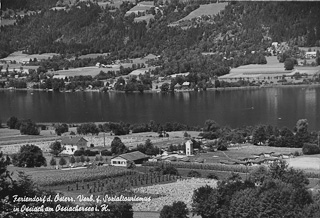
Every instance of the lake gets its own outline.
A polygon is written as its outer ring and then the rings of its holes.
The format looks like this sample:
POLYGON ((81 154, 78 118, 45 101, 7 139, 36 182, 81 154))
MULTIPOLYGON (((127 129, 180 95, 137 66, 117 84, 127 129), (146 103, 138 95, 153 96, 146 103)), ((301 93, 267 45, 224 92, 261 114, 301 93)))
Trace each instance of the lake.
POLYGON ((181 92, 172 94, 150 93, 132 93, 128 94, 111 92, 107 93, 91 92, 60 93, 36 91, 20 91, 16 90, 12 91, 4 90, 0 90, 0 119, 4 122, 11 116, 16 116, 19 118, 29 118, 37 122, 65 122, 69 123, 88 122, 105 122, 107 121, 137 123, 148 122, 151 120, 162 123, 175 121, 191 125, 197 125, 202 126, 207 119, 213 119, 221 125, 227 125, 233 128, 246 125, 267 124, 275 125, 279 127, 288 126, 291 130, 298 120, 304 118, 308 120, 310 130, 320 130, 320 87, 300 87, 293 87, 261 88, 251 89, 228 90, 197 92, 181 92))

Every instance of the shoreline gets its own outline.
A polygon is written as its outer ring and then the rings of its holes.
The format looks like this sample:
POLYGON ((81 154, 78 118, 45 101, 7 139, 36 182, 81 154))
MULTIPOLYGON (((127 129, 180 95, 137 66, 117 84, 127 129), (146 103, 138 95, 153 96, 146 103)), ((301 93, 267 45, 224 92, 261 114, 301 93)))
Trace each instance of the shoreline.
POLYGON ((208 88, 205 90, 200 90, 196 91, 192 89, 178 90, 174 90, 174 92, 162 92, 159 90, 151 89, 153 90, 146 90, 142 92, 138 91, 125 92, 125 91, 110 90, 106 91, 106 92, 95 89, 96 90, 85 90, 71 91, 69 90, 56 92, 52 90, 35 89, 29 88, 0 88, 0 91, 28 91, 32 92, 35 91, 42 92, 63 93, 68 93, 85 92, 89 92, 106 93, 110 92, 111 93, 122 93, 126 94, 130 93, 142 93, 140 94, 149 93, 158 93, 162 94, 171 93, 194 92, 213 91, 234 90, 243 90, 248 89, 248 90, 252 89, 269 88, 273 88, 294 87, 320 87, 320 83, 317 83, 313 84, 290 84, 286 85, 282 84, 257 86, 251 86, 231 87, 224 87, 212 88, 208 88))

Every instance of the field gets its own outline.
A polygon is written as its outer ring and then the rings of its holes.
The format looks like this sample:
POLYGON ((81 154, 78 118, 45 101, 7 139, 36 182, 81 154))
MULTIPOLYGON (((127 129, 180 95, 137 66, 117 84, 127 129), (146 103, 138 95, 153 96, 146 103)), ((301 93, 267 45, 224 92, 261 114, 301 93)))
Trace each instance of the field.
POLYGON ((42 130, 39 135, 21 135, 19 130, 3 128, 1 128, 0 131, 0 150, 4 152, 6 154, 10 154, 18 152, 21 146, 29 143, 30 144, 34 144, 38 146, 45 152, 47 152, 50 144, 52 142, 55 140, 61 138, 56 135, 55 134, 54 130, 42 130))
POLYGON ((17 21, 14 19, 1 19, 1 23, 0 26, 15 25, 13 24, 17 21))
POLYGON ((42 60, 50 58, 54 56, 55 55, 60 55, 56 53, 52 53, 36 54, 29 55, 27 54, 23 54, 22 51, 18 51, 9 55, 8 57, 1 59, 0 60, 7 61, 15 61, 19 63, 25 62, 30 60, 31 59, 33 60, 35 58, 38 60, 42 60))
POLYGON ((281 148, 275 147, 261 146, 247 145, 246 145, 238 147, 230 148, 226 151, 218 151, 214 152, 202 153, 190 159, 192 159, 201 158, 205 160, 204 163, 218 163, 221 161, 234 161, 239 159, 240 158, 251 157, 256 154, 265 153, 275 152, 277 154, 284 154, 293 153, 297 151, 301 153, 301 148, 281 148))
POLYGON ((288 161, 289 165, 290 166, 296 168, 307 170, 314 170, 315 172, 319 172, 320 170, 320 155, 311 155, 309 156, 302 156, 291 159, 288 161))
MULTIPOLYGON (((253 64, 242 66, 235 68, 231 69, 230 73, 226 75, 219 77, 219 79, 230 81, 235 81, 240 78, 252 80, 266 80, 270 82, 277 83, 278 79, 279 81, 283 75, 289 76, 293 76, 296 72, 305 73, 309 75, 309 76, 313 76, 315 73, 320 72, 320 67, 309 67, 297 66, 292 70, 285 70, 283 63, 279 63, 276 56, 272 56, 270 57, 266 57, 268 63, 264 65, 253 64)), ((302 82, 302 80, 296 80, 292 79, 293 82, 302 82)), ((285 79, 290 80, 288 77, 285 79)))
POLYGON ((148 24, 151 18, 152 20, 154 17, 154 15, 150 14, 147 15, 143 16, 134 18, 135 23, 136 22, 139 22, 146 21, 147 23, 148 24))
POLYGON ((217 14, 225 8, 228 3, 210 3, 212 4, 199 5, 201 6, 197 9, 193 11, 185 17, 169 25, 171 26, 175 26, 179 24, 179 22, 190 20, 194 18, 201 17, 199 16, 206 15, 215 15, 217 14))
POLYGON ((175 201, 182 201, 186 203, 188 208, 191 209, 192 197, 194 190, 198 188, 203 186, 208 185, 212 187, 216 187, 218 181, 210 179, 193 178, 185 180, 178 180, 177 182, 166 184, 158 184, 156 185, 137 188, 134 189, 134 192, 148 194, 159 194, 165 196, 154 198, 149 202, 144 202, 138 203, 133 205, 133 211, 160 211, 164 205, 171 205, 175 201))

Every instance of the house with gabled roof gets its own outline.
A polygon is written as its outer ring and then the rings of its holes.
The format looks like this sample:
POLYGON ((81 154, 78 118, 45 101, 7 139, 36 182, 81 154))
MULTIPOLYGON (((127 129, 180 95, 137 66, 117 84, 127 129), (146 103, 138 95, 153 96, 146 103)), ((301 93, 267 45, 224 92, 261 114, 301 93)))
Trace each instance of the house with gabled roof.
POLYGON ((132 162, 136 164, 141 164, 149 159, 149 156, 139 151, 135 151, 133 152, 127 153, 119 155, 111 159, 111 165, 114 166, 122 166, 126 167, 129 162, 132 162))
POLYGON ((69 137, 66 137, 62 138, 61 144, 64 148, 63 152, 61 153, 73 155, 76 150, 84 149, 88 148, 87 144, 88 142, 85 138, 78 136, 73 136, 69 137))

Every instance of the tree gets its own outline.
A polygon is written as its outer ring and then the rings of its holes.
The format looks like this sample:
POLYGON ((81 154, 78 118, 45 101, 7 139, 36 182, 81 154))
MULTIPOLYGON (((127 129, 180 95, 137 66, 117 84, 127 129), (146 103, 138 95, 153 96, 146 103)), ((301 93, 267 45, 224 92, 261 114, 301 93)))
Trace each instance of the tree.
POLYGON ((11 129, 15 129, 16 127, 16 125, 18 122, 19 121, 17 117, 14 116, 10 117, 7 121, 7 126, 11 129))
POLYGON ((160 214, 160 218, 185 218, 189 217, 187 216, 189 212, 187 208, 187 205, 183 202, 180 201, 176 202, 172 202, 174 203, 170 206, 171 205, 165 205, 161 211, 160 214))
POLYGON ((253 132, 253 143, 256 144, 264 144, 267 139, 266 129, 265 126, 261 125, 257 126, 253 132))
POLYGON ((295 127, 296 131, 295 138, 295 147, 302 147, 304 143, 308 143, 310 140, 310 135, 308 131, 308 121, 305 119, 302 119, 298 120, 295 127))
POLYGON ((78 134, 82 134, 86 135, 90 133, 93 135, 98 135, 99 133, 99 128, 95 125, 97 124, 91 123, 84 123, 86 124, 81 124, 81 125, 77 127, 77 132, 78 134))
POLYGON ((66 132, 68 132, 68 125, 64 123, 64 124, 59 125, 61 124, 59 124, 55 126, 55 130, 56 134, 60 136, 62 134, 66 132))
POLYGON ((291 58, 287 58, 284 62, 285 71, 286 70, 292 70, 294 67, 294 62, 291 58))
POLYGON ((67 162, 65 158, 63 157, 61 157, 59 161, 59 165, 63 166, 67 164, 67 162))
POLYGON ((19 153, 14 155, 13 158, 13 163, 15 166, 22 167, 35 167, 46 166, 46 161, 45 157, 44 157, 41 149, 37 146, 30 144, 31 145, 27 144, 21 147, 19 153))
POLYGON ((83 163, 84 163, 86 159, 85 159, 84 155, 81 155, 80 158, 80 162, 83 163))
POLYGON ((39 129, 35 123, 29 119, 30 120, 23 121, 21 124, 20 129, 20 133, 26 135, 38 135, 40 134, 40 130, 39 129))
POLYGON ((73 156, 71 156, 69 162, 72 166, 76 161, 75 157, 73 156))
POLYGON ((90 159, 87 155, 86 160, 86 162, 89 163, 90 161, 90 159))
POLYGON ((53 156, 50 161, 50 166, 56 166, 57 162, 56 164, 56 160, 53 156))
POLYGON ((56 142, 51 143, 49 149, 50 147, 50 153, 54 155, 54 156, 58 156, 63 150, 63 148, 60 142, 58 141, 54 141, 56 142))
POLYGON ((170 87, 170 84, 168 83, 163 83, 160 88, 161 90, 161 92, 168 92, 170 87))
POLYGON ((114 137, 113 141, 111 143, 111 152, 116 155, 122 154, 127 152, 128 150, 126 146, 124 145, 119 137, 114 137))

